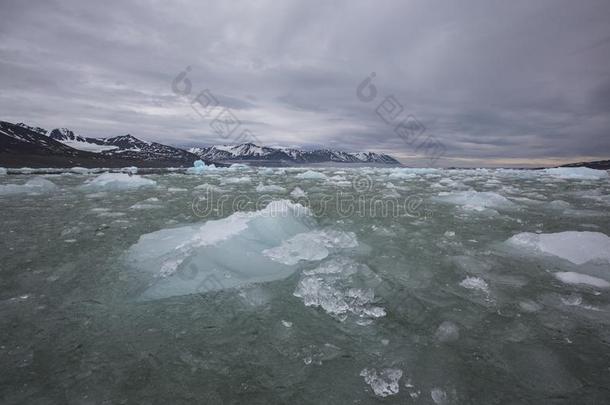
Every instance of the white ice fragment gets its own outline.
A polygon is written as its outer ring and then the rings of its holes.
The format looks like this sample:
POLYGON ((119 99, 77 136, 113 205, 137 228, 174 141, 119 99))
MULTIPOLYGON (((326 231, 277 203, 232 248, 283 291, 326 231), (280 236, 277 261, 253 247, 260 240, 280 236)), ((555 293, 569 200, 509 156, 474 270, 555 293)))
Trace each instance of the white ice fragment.
POLYGON ((565 179, 595 180, 600 179, 604 179, 608 178, 608 173, 604 170, 598 170, 585 167, 563 167, 559 168, 544 169, 544 173, 558 178, 565 179))
POLYGON ((294 198, 302 198, 306 197, 307 194, 299 187, 297 186, 291 191, 290 196, 294 198))
POLYGON ((479 290, 483 292, 488 293, 489 291, 488 285, 486 281, 481 278, 477 277, 466 277, 465 279, 461 281, 459 285, 466 289, 479 290))
POLYGON ((173 187, 169 187, 167 191, 171 193, 176 193, 187 192, 188 190, 184 188, 173 187))
POLYGON ((212 165, 206 165, 204 161, 202 160, 195 160, 193 163, 193 167, 189 167, 186 171, 187 173, 192 174, 201 174, 207 170, 216 168, 216 166, 212 165))
POLYGON ((396 168, 391 170, 390 174, 388 176, 389 179, 394 180, 401 180, 408 179, 417 178, 417 173, 413 172, 408 169, 398 168, 396 168))
POLYGON ((81 167, 72 167, 70 170, 71 173, 80 174, 88 174, 92 172, 92 169, 81 167))
POLYGON ((263 185, 262 183, 258 183, 260 184, 256 187, 256 191, 259 193, 284 193, 288 190, 280 186, 276 185, 263 185))
POLYGON ((440 388, 436 387, 431 390, 431 397, 434 403, 438 405, 443 405, 448 403, 448 397, 445 391, 440 388))
POLYGON ((131 190, 138 189, 142 187, 149 187, 157 185, 154 180, 148 179, 138 175, 131 175, 124 173, 104 173, 94 178, 86 181, 81 187, 83 190, 92 191, 112 191, 131 190))
POLYGON ((311 261, 316 261, 321 260, 327 257, 329 253, 329 249, 346 248, 352 248, 358 245, 355 235, 351 232, 348 233, 329 229, 330 230, 315 230, 310 232, 298 234, 287 240, 283 241, 281 245, 268 249, 264 250, 263 254, 275 261, 288 265, 293 265, 302 260, 311 261))
POLYGON ((610 288, 610 282, 600 278, 587 275, 575 272, 558 272, 553 274, 557 279, 564 283, 569 284, 575 284, 586 285, 595 287, 600 288, 610 288))
POLYGON ((566 209, 570 208, 570 204, 568 202, 561 200, 554 200, 552 201, 546 205, 548 208, 557 209, 566 209))
POLYGON ((248 184, 251 182, 251 178, 248 176, 242 176, 240 177, 231 177, 223 178, 221 182, 221 184, 248 184))
POLYGON ((164 229, 141 236, 138 242, 129 249, 126 257, 143 278, 147 279, 151 286, 141 295, 142 299, 156 299, 179 295, 191 294, 238 287, 249 283, 270 281, 288 277, 295 269, 271 260, 261 252, 269 247, 276 246, 296 235, 310 230, 313 223, 310 211, 299 204, 295 204, 287 200, 272 201, 264 209, 253 212, 237 212, 223 219, 211 220, 201 224, 164 229))
POLYGON ((303 276, 297 285, 293 295, 302 299, 306 306, 320 307, 330 315, 342 321, 346 320, 347 316, 351 314, 358 317, 357 323, 364 324, 370 323, 372 319, 386 316, 385 309, 374 305, 375 296, 370 284, 358 282, 358 280, 369 280, 374 284, 379 281, 378 277, 365 265, 344 257, 339 257, 326 262, 315 269, 304 271, 303 276))
POLYGON ((289 328, 293 326, 293 323, 289 321, 283 320, 281 320, 282 325, 287 328, 289 328))
POLYGON ((399 393, 399 381, 403 374, 402 370, 394 368, 386 368, 379 371, 373 368, 371 369, 365 368, 360 372, 360 376, 364 377, 365 382, 371 387, 375 395, 382 397, 385 397, 399 393))
POLYGON ((12 184, 0 185, 0 195, 32 194, 36 194, 49 193, 57 191, 58 187, 52 182, 41 177, 36 177, 29 180, 23 184, 12 184))
POLYGON ((317 171, 308 170, 308 171, 299 174, 295 176, 295 177, 299 179, 316 180, 320 180, 328 178, 325 174, 317 171))
POLYGON ((582 264, 591 260, 601 260, 610 261, 610 237, 602 233, 586 231, 565 231, 565 232, 546 234, 524 233, 520 233, 507 240, 508 244, 534 252, 539 252, 552 255, 569 261, 575 264, 582 264))
POLYGON ((207 183, 203 183, 205 184, 198 185, 194 187, 194 190, 204 190, 208 192, 215 192, 219 193, 223 191, 223 189, 215 185, 207 183))
POLYGON ((438 341, 443 342, 451 342, 455 341, 459 339, 459 327, 454 323, 450 321, 445 321, 440 324, 435 334, 435 337, 438 341))
POLYGON ((458 205, 466 209, 477 211, 482 211, 491 208, 511 208, 515 206, 515 204, 500 194, 493 192, 479 192, 472 190, 467 191, 457 192, 441 192, 435 199, 436 201, 458 205))
POLYGON ((542 309, 541 305, 531 300, 525 300, 520 302, 519 301, 519 306, 522 311, 530 313, 536 312, 542 309))

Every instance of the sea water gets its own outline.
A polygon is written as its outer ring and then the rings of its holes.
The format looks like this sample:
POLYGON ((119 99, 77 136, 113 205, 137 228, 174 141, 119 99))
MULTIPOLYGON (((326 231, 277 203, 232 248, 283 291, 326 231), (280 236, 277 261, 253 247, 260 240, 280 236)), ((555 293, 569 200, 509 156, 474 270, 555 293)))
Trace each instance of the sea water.
POLYGON ((148 174, 82 169, 50 174, 30 170, 0 175, 0 277, 0 397, 5 404, 28 403, 94 404, 147 403, 264 404, 281 403, 339 404, 406 403, 439 404, 608 403, 610 374, 610 183, 606 172, 575 169, 538 171, 381 168, 253 168, 239 166, 148 174))

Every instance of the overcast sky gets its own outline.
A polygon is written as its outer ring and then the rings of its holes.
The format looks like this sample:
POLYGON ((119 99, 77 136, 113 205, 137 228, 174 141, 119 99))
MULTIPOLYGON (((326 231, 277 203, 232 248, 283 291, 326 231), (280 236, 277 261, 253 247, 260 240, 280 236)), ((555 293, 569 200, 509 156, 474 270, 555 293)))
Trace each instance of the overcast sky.
MULTIPOLYGON (((180 146, 231 143, 246 128, 264 145, 327 147, 352 151, 369 150, 389 153, 408 164, 425 165, 426 150, 419 141, 429 138, 443 146, 443 156, 436 165, 543 165, 557 162, 610 158, 610 2, 606 0, 446 1, 180 1, 0 1, 0 120, 27 123, 48 128, 67 127, 84 136, 103 137, 129 133, 140 138, 180 146), (206 88, 242 125, 228 138, 216 133, 209 118, 204 118, 193 109, 192 99, 206 88), (413 117, 425 128, 422 135, 407 142, 393 131, 405 117, 413 117), (402 106, 402 113, 386 122, 375 112, 389 95, 402 106), (190 94, 178 94, 172 90, 172 81, 189 65, 190 94), (375 98, 367 85, 358 93, 358 85, 374 71, 375 98)), ((177 88, 186 93, 184 81, 177 88)))

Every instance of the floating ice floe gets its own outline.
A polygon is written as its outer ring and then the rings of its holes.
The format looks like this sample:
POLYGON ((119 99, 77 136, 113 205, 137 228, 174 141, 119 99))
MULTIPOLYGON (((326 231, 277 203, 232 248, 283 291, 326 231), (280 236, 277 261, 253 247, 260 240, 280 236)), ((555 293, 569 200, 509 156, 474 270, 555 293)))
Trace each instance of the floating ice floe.
POLYGON ((602 233, 586 231, 568 231, 564 232, 547 234, 520 233, 507 240, 507 244, 518 247, 530 252, 553 255, 579 265, 592 260, 601 260, 610 261, 610 237, 602 233))
POLYGON ((170 193, 179 193, 186 192, 189 190, 185 188, 171 187, 170 187, 166 190, 170 193))
POLYGON ((536 312, 541 310, 543 306, 534 301, 530 300, 519 301, 519 306, 522 311, 530 313, 536 312))
POLYGON ((587 275, 575 272, 558 272, 553 274, 557 279, 564 283, 569 284, 582 285, 586 285, 599 288, 610 288, 610 282, 600 278, 587 275))
POLYGON ((487 282, 481 278, 477 277, 467 277, 461 281, 459 285, 464 288, 468 289, 477 290, 487 293, 489 292, 489 288, 487 282))
POLYGON ((0 195, 33 194, 51 193, 58 190, 58 187, 52 182, 41 177, 36 177, 29 180, 23 184, 12 184, 0 185, 0 195))
POLYGON ((193 167, 188 168, 186 172, 186 173, 191 174, 201 174, 205 172, 207 170, 214 169, 217 167, 216 166, 212 164, 210 165, 206 165, 204 161, 200 160, 196 160, 193 164, 193 167))
POLYGON ((220 193, 224 191, 223 189, 218 186, 207 183, 203 183, 205 184, 198 185, 194 187, 194 190, 204 190, 208 192, 215 192, 220 193))
POLYGON ((142 177, 138 175, 129 175, 125 173, 104 173, 94 178, 86 181, 81 187, 83 190, 92 191, 117 191, 138 189, 142 187, 148 187, 155 186, 157 183, 153 180, 142 177))
POLYGON ((591 180, 604 179, 608 178, 608 173, 604 170, 599 170, 583 167, 564 167, 560 168, 543 169, 545 173, 554 177, 565 179, 574 179, 591 180))
POLYGON ((554 200, 545 205, 547 206, 546 207, 553 209, 561 210, 568 209, 572 206, 568 202, 561 200, 554 200))
POLYGON ((290 196, 294 198, 303 198, 307 196, 307 195, 301 188, 297 186, 291 191, 290 196))
POLYGON ((223 178, 221 182, 221 184, 229 185, 234 184, 250 184, 252 179, 248 176, 242 176, 240 177, 231 177, 223 178))
POLYGON ((323 173, 316 171, 309 170, 307 171, 294 176, 298 179, 317 180, 320 180, 327 179, 327 176, 323 173))
POLYGON ((255 212, 237 212, 223 219, 208 221, 202 224, 165 229, 144 235, 127 251, 127 259, 143 278, 148 279, 149 287, 141 294, 140 299, 155 299, 238 287, 250 283, 276 280, 286 277, 294 272, 296 268, 270 259, 263 251, 280 245, 284 241, 296 235, 310 231, 315 225, 310 211, 301 205, 292 203, 287 200, 273 201, 263 209, 255 212))
POLYGON ((382 317, 386 315, 384 308, 377 306, 373 288, 381 282, 378 276, 365 265, 344 257, 339 257, 330 260, 311 270, 304 271, 293 295, 303 299, 305 306, 321 307, 326 313, 343 322, 350 316, 356 317, 356 322, 362 325, 370 324, 374 318, 382 317))
POLYGON ((163 206, 159 204, 157 204, 161 201, 156 197, 152 197, 137 203, 131 206, 130 209, 144 210, 147 209, 154 209, 163 208, 163 206))
POLYGON ((395 169, 397 170, 393 172, 388 175, 388 179, 395 180, 400 180, 418 178, 417 174, 410 172, 404 171, 400 169, 395 169))
POLYGON ((73 167, 68 170, 72 173, 79 174, 88 174, 92 172, 92 170, 88 168, 80 167, 73 167))
POLYGON ((365 382, 370 386, 376 396, 385 397, 399 393, 399 381, 402 377, 403 373, 402 370, 394 368, 388 368, 380 370, 379 373, 375 368, 370 369, 366 368, 361 371, 360 376, 364 377, 365 382))
POLYGON ((459 339, 459 327, 454 323, 450 321, 443 321, 439 326, 435 334, 436 339, 441 342, 450 342, 455 341, 459 339))
POLYGON ((461 206, 466 209, 477 211, 482 211, 491 208, 511 208, 515 206, 515 204, 503 196, 494 192, 480 192, 472 190, 459 192, 441 192, 434 199, 439 202, 453 204, 461 206))
POLYGON ((288 190, 280 186, 276 185, 263 185, 262 183, 258 183, 260 184, 256 187, 256 191, 259 193, 284 193, 288 190))
POLYGON ((288 265, 293 265, 302 260, 311 261, 321 260, 327 257, 332 249, 339 249, 352 248, 359 245, 353 233, 349 233, 333 230, 315 230, 309 232, 297 234, 291 238, 284 241, 279 246, 264 250, 263 254, 275 261, 288 265))
POLYGON ((7 173, 7 169, 3 167, 0 167, 0 175, 6 175, 7 173))
POLYGON ((433 401, 436 405, 444 405, 448 403, 448 398, 447 394, 443 389, 436 387, 431 390, 430 394, 433 401))

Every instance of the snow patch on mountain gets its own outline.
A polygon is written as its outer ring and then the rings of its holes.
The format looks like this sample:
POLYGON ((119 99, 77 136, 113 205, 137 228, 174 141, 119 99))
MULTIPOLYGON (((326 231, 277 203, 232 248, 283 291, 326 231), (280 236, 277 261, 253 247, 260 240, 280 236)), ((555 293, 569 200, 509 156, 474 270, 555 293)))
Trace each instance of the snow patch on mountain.
POLYGON ((371 163, 400 164, 395 159, 388 155, 370 152, 348 152, 324 149, 308 151, 285 147, 270 147, 260 146, 250 143, 245 143, 236 145, 216 145, 208 147, 202 147, 190 148, 189 151, 203 159, 215 161, 232 160, 258 160, 281 161, 296 163, 314 163, 329 162, 352 163, 371 163))

